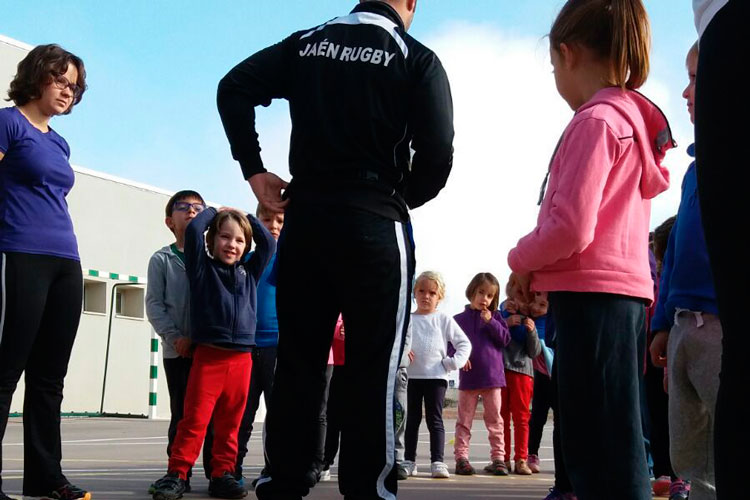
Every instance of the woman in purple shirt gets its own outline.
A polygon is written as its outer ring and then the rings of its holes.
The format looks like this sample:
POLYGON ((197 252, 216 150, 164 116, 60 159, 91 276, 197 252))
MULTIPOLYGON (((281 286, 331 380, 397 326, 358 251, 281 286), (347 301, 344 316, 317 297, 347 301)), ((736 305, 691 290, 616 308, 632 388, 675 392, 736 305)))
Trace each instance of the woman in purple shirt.
MULTIPOLYGON (((84 65, 81 59, 56 45, 45 45, 34 48, 19 64, 17 73, 10 86, 9 97, 16 106, 0 109, 0 440, 5 433, 12 395, 25 369, 23 495, 65 500, 90 499, 91 494, 69 483, 61 469, 60 411, 63 394, 63 383, 80 317, 83 282, 77 243, 65 197, 74 184, 74 174, 69 162, 70 151, 67 142, 48 125, 52 116, 68 114, 80 100, 86 87, 84 65)), ((0 478, 0 500, 11 499, 3 493, 0 478)))

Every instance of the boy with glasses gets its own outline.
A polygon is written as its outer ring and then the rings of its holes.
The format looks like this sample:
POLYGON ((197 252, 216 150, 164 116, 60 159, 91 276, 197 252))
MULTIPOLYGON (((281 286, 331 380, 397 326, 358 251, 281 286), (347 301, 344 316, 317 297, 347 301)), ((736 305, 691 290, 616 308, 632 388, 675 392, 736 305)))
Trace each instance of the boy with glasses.
MULTIPOLYGON (((205 202, 199 193, 189 190, 183 190, 174 194, 167 203, 165 223, 175 236, 175 242, 160 249, 151 257, 148 268, 148 284, 146 298, 146 310, 149 321, 156 332, 162 339, 163 361, 170 399, 171 418, 168 433, 167 455, 171 455, 172 444, 177 431, 177 426, 182 417, 187 384, 192 362, 190 331, 189 296, 189 286, 185 266, 184 248, 186 227, 195 216, 206 208, 205 202)), ((211 445, 212 432, 210 427, 204 448, 203 462, 207 477, 210 477, 211 445)), ((187 489, 190 489, 188 477, 187 489)))

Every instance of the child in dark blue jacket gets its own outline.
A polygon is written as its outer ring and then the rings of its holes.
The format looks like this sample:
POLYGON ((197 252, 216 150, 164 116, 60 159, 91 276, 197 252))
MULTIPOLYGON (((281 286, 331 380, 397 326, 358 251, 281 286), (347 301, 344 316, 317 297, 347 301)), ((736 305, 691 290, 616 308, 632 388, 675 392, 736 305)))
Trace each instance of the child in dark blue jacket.
POLYGON ((185 401, 184 416, 179 424, 168 466, 168 474, 155 483, 154 500, 177 500, 185 491, 185 478, 198 456, 208 423, 213 413, 214 431, 213 456, 211 465, 212 475, 209 485, 210 496, 222 498, 243 498, 247 493, 234 476, 237 448, 237 434, 247 398, 252 365, 251 352, 255 342, 257 296, 256 287, 262 273, 275 251, 275 238, 251 215, 245 215, 235 210, 207 208, 187 226, 185 247, 186 269, 190 286, 191 336, 195 348, 185 401), (256 250, 247 262, 241 261, 249 250, 251 237, 256 243, 256 250))

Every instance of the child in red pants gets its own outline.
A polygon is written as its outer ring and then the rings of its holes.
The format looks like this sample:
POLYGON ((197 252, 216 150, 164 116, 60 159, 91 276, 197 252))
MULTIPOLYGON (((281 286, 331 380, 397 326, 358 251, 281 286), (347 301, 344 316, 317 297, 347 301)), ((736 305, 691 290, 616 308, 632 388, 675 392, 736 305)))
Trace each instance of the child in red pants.
POLYGON ((190 286, 191 340, 196 346, 186 392, 183 418, 179 423, 168 465, 168 473, 154 484, 153 500, 177 500, 183 496, 187 474, 196 461, 210 420, 213 414, 214 434, 209 495, 220 498, 241 498, 247 495, 245 489, 234 477, 237 449, 237 434, 246 403, 251 373, 251 349, 255 343, 256 286, 262 273, 275 251, 275 241, 268 231, 252 216, 230 209, 223 209, 219 212, 209 207, 196 216, 186 229, 185 253, 186 269, 190 286), (256 243, 256 250, 248 260, 244 261, 251 237, 256 243), (203 235, 207 228, 205 243, 203 235))
POLYGON ((531 475, 532 472, 528 465, 528 446, 530 411, 530 405, 533 393, 533 360, 541 351, 541 346, 533 319, 529 315, 529 305, 519 303, 515 300, 509 298, 501 304, 501 313, 510 329, 511 339, 503 351, 505 371, 506 387, 502 389, 501 413, 504 423, 506 467, 510 470, 511 438, 511 417, 513 421, 513 441, 515 453, 513 458, 515 465, 513 470, 516 474, 531 475))

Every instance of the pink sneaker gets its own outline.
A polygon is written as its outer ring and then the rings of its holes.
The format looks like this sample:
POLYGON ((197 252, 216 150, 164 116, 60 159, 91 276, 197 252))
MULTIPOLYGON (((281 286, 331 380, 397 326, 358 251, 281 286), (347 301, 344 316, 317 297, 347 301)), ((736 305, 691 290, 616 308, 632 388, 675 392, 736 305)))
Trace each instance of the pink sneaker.
POLYGON ((541 472, 540 464, 540 460, 538 456, 533 454, 528 455, 528 460, 527 464, 532 473, 537 473, 541 472))
POLYGON ((655 480, 652 484, 653 494, 656 496, 668 496, 671 482, 671 478, 668 476, 661 476, 655 480))

